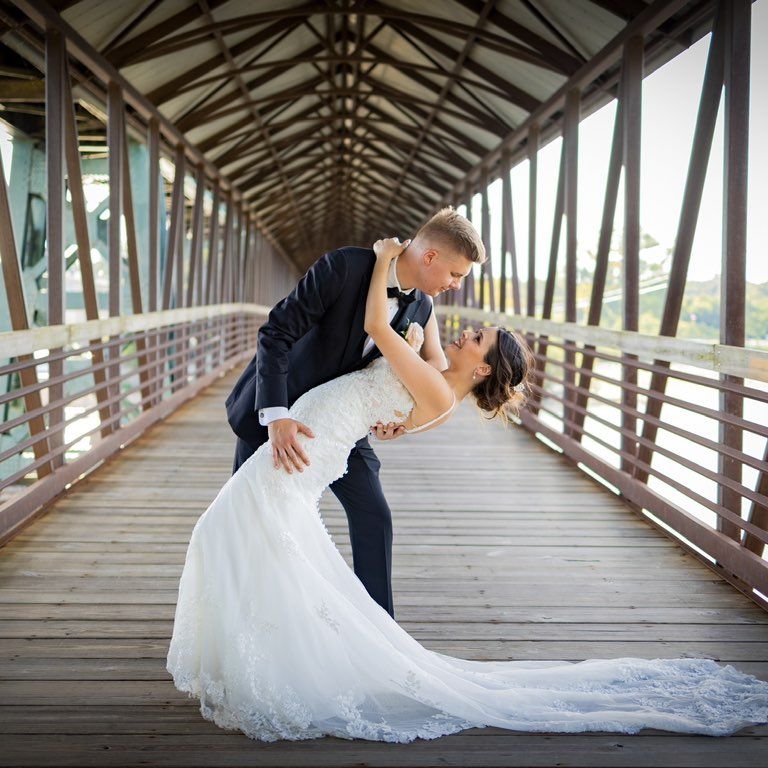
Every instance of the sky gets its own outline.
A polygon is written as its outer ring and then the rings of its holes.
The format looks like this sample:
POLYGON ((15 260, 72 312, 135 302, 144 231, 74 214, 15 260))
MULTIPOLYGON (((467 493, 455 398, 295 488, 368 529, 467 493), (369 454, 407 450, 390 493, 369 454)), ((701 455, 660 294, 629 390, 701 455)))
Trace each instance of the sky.
MULTIPOLYGON (((707 35, 642 81, 641 184, 641 230, 653 236, 662 247, 671 248, 675 241, 702 83, 711 36, 707 35)), ((768 118, 768 0, 758 0, 752 4, 750 126, 748 196, 747 280, 756 284, 768 281, 768 145, 766 138, 768 118)), ((577 257, 580 266, 590 264, 586 253, 597 249, 616 106, 615 100, 580 122, 579 134, 577 257)), ((688 280, 705 281, 721 273, 723 129, 723 94, 720 105, 688 275, 688 280)), ((548 261, 562 139, 557 138, 539 152, 537 239, 537 276, 544 277, 548 261)), ((527 280, 528 216, 528 161, 523 161, 512 170, 513 207, 520 279, 527 280)), ((492 252, 499 254, 501 182, 491 184, 489 199, 493 237, 492 252)), ((617 233, 623 227, 623 186, 620 186, 615 222, 617 233)), ((480 222, 480 195, 473 200, 473 221, 480 222)), ((564 249, 564 226, 560 246, 564 249)))

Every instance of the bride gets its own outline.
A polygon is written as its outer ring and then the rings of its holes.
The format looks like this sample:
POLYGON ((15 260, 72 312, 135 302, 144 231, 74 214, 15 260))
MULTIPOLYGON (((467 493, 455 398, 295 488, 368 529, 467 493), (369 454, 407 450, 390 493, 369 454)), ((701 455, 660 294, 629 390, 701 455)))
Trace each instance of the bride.
POLYGON ((448 420, 457 403, 471 393, 481 409, 503 416, 506 403, 517 404, 533 358, 520 336, 500 327, 467 331, 444 349, 450 366, 442 373, 418 356, 419 336, 406 340, 387 324, 386 276, 390 262, 404 247, 392 238, 375 243, 376 263, 367 296, 365 327, 383 354, 366 367, 307 390, 290 408, 290 415, 310 427, 316 438, 299 437, 311 461, 304 471, 290 474, 274 466, 269 442, 263 444, 224 485, 193 529, 180 582, 173 630, 166 665, 177 688, 199 699, 202 716, 227 729, 239 729, 249 737, 266 741, 334 736, 396 742, 430 739, 472 727, 495 726, 512 730, 554 732, 611 731, 634 733, 643 728, 723 736, 751 724, 768 722, 768 683, 707 658, 647 659, 628 657, 580 661, 471 661, 431 651, 419 644, 371 597, 340 554, 320 518, 319 501, 324 488, 346 473, 346 460, 353 445, 377 422, 403 424, 407 433, 434 428, 448 420))

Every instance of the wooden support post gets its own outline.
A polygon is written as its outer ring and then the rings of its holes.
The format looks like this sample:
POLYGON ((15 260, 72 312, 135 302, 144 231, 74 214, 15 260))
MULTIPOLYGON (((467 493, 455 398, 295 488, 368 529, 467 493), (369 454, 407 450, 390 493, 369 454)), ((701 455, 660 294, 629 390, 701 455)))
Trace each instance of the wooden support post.
MULTIPOLYGON (((170 224, 168 232, 167 245, 164 267, 162 305, 162 309, 170 309, 171 301, 174 272, 176 261, 176 255, 179 239, 178 235, 179 229, 184 227, 181 218, 183 208, 183 185, 185 160, 183 147, 180 143, 176 148, 175 157, 175 174, 173 186, 170 213, 170 224)), ((182 279, 177 276, 177 280, 182 279)))
MULTIPOLYGON (((571 89, 566 97, 564 127, 566 160, 565 165, 566 264, 565 287, 565 322, 576 322, 577 242, 578 156, 580 93, 579 89, 571 89)), ((574 399, 575 369, 566 367, 563 372, 564 388, 563 395, 564 399, 563 410, 564 422, 573 421, 573 410, 570 406, 574 399)), ((566 365, 575 366, 576 354, 575 349, 567 348, 564 357, 566 365)), ((566 435, 571 435, 571 428, 564 424, 563 430, 566 435)), ((566 339, 565 344, 575 343, 566 339)))
POLYGON ((186 202, 184 192, 184 184, 186 173, 186 159, 183 157, 181 176, 180 194, 178 202, 179 206, 178 217, 178 226, 176 230, 176 235, 177 241, 175 250, 176 260, 176 264, 174 268, 175 274, 175 307, 182 308, 184 304, 185 258, 185 251, 187 224, 186 215, 186 202))
MULTIPOLYGON (((1 155, 0 158, 0 263, 12 330, 25 330, 29 328, 23 284, 14 235, 6 178, 1 155)), ((31 437, 41 437, 32 446, 35 459, 39 460, 48 454, 50 450, 44 415, 31 417, 27 423, 31 437)), ((27 414, 42 409, 42 401, 39 389, 35 389, 24 396, 24 406, 27 414)), ((39 384, 35 365, 30 365, 19 372, 22 388, 35 387, 39 384)), ((46 462, 37 468, 38 479, 50 474, 53 468, 50 462, 46 462)), ((30 354, 19 355, 19 362, 31 363, 34 361, 34 356, 30 354)))
POLYGON ((203 204, 205 189, 205 175, 203 165, 198 165, 196 171, 196 190, 192 221, 192 237, 189 272, 187 287, 186 306, 193 306, 193 295, 196 284, 200 282, 200 277, 202 269, 203 209, 203 204))
POLYGON ((264 296, 264 268, 265 254, 266 250, 264 246, 264 239, 260 236, 258 241, 258 245, 256 255, 255 293, 255 301, 258 303, 264 303, 263 294, 264 296))
MULTIPOLYGON (((234 202, 231 191, 226 198, 225 207, 226 205, 222 248, 221 271, 218 277, 219 292, 215 303, 225 303, 229 301, 229 288, 230 284, 229 275, 231 267, 232 237, 232 223, 234 202)), ((224 340, 225 334, 221 334, 222 342, 217 351, 217 365, 221 363, 225 357, 224 340)), ((222 319, 221 323, 228 323, 230 319, 222 319)))
MULTIPOLYGON (((261 260, 261 253, 264 248, 264 245, 267 241, 262 231, 257 227, 255 231, 254 250, 253 255, 252 290, 252 300, 259 304, 259 299, 258 295, 259 289, 259 264, 261 260)), ((254 224, 257 225, 257 219, 254 224)))
MULTIPOLYGON (((720 298, 720 344, 743 347, 745 343, 745 314, 749 117, 750 83, 751 3, 747 0, 733 0, 725 3, 724 118, 723 229, 720 298)), ((741 451, 743 435, 741 426, 719 422, 719 443, 726 447, 741 451)), ((743 417, 743 396, 732 391, 720 390, 719 409, 722 413, 738 417, 743 417)), ((742 464, 739 460, 720 453, 718 457, 718 474, 738 483, 742 481, 742 464)), ((719 482, 717 503, 741 516, 741 494, 719 482)), ((736 541, 741 541, 741 529, 732 522, 717 516, 717 529, 736 541)), ((721 381, 742 386, 743 378, 721 373, 721 381)))
POLYGON ((159 128, 157 120, 153 118, 149 121, 147 133, 148 157, 148 179, 149 183, 148 196, 148 258, 149 276, 148 287, 149 291, 148 302, 148 311, 154 311, 158 310, 158 284, 159 280, 158 259, 159 227, 160 154, 159 149, 159 128))
POLYGON ((237 230, 237 236, 235 240, 236 250, 236 257, 233 263, 233 277, 232 300, 237 302, 241 291, 242 272, 244 251, 245 223, 245 215, 243 207, 240 203, 237 208, 238 219, 237 230))
POLYGON ((488 174, 486 168, 481 171, 479 182, 479 190, 481 198, 481 207, 480 224, 481 236, 486 254, 486 262, 480 266, 480 275, 478 304, 479 308, 486 309, 486 284, 487 264, 490 259, 490 249, 488 233, 489 214, 487 208, 487 196, 488 174))
POLYGON ((515 314, 522 314, 515 234, 512 192, 511 185, 511 160, 509 151, 505 151, 502 155, 501 165, 502 183, 501 264, 500 287, 500 297, 499 312, 507 312, 508 279, 507 266, 508 260, 511 268, 511 282, 513 310, 515 314))
POLYGON ((226 209, 223 238, 222 255, 221 274, 219 284, 219 293, 217 297, 217 303, 224 303, 229 301, 229 292, 230 282, 229 277, 232 247, 231 243, 233 210, 234 202, 230 193, 225 200, 226 209))
MULTIPOLYGON (((160 174, 160 148, 159 123, 153 116, 148 122, 147 135, 148 161, 148 299, 148 311, 158 310, 159 284, 159 250, 160 190, 161 181, 160 174)), ((159 393, 161 384, 159 377, 161 373, 158 348, 159 337, 157 333, 148 333, 148 343, 150 350, 153 398, 152 405, 160 403, 159 393)), ((164 222, 165 202, 163 197, 163 220, 164 222)))
MULTIPOLYGON (((634 36, 625 43, 622 67, 622 114, 624 182, 625 202, 623 277, 623 330, 637 331, 639 319, 639 254, 640 232, 640 169, 641 147, 641 95, 643 71, 643 50, 644 42, 642 36, 634 36)), ((637 393, 622 385, 621 402, 622 409, 621 418, 622 427, 636 434, 637 420, 627 409, 637 409, 637 393)), ((637 441, 630 435, 622 433, 621 446, 626 455, 622 456, 620 465, 621 471, 632 474, 637 450, 637 441)), ((636 388, 638 380, 637 368, 628 363, 638 360, 638 355, 622 354, 622 383, 636 388)))
POLYGON ((242 234, 242 212, 239 205, 235 204, 232 209, 232 250, 229 268, 229 301, 237 301, 237 282, 239 278, 238 271, 240 264, 240 249, 242 234))
POLYGON ((253 233, 253 227, 250 215, 246 214, 246 231, 244 248, 243 271, 241 292, 239 300, 243 302, 250 302, 250 275, 252 263, 252 253, 251 249, 253 233))
POLYGON ((504 314, 507 310, 508 279, 507 264, 507 255, 509 248, 509 236, 508 231, 511 226, 511 205, 508 210, 508 203, 511 198, 509 186, 509 152, 505 151, 502 155, 500 170, 502 187, 501 214, 501 237, 500 260, 499 289, 499 311, 504 314))
MULTIPOLYGON (((475 268, 474 265, 465 280, 465 306, 476 307, 475 282, 475 268)), ((473 206, 473 191, 469 187, 467 190, 467 201, 466 203, 467 217, 472 222, 473 206)))
MULTIPOLYGON (((533 123, 528 132, 527 151, 529 163, 529 191, 528 232, 528 266, 527 289, 527 315, 531 317, 535 316, 536 298, 536 237, 537 215, 537 166, 539 143, 539 123, 533 123)), ((529 344, 532 340, 532 336, 528 337, 529 344)))
MULTIPOLYGON (((77 253, 81 276, 81 284, 85 313, 88 320, 99 320, 98 302, 92 263, 86 204, 83 187, 81 164, 70 77, 65 57, 65 68, 63 82, 63 97, 65 117, 65 155, 69 187, 72 203, 72 214, 77 246, 77 253)), ((106 402, 109 395, 106 385, 106 371, 103 365, 105 361, 103 348, 94 348, 91 353, 96 398, 99 405, 99 416, 102 423, 101 437, 105 439, 112 430, 107 423, 111 410, 106 402)), ((101 345, 101 339, 91 339, 91 345, 101 345)))
POLYGON ((219 186, 216 181, 213 188, 213 195, 210 231, 208 262, 206 275, 205 294, 205 304, 215 303, 217 294, 218 251, 219 249, 219 229, 220 195, 219 186))
MULTIPOLYGON (((202 271, 203 207, 205 192, 205 172, 202 164, 197 165, 195 177, 195 198, 191 221, 192 238, 191 242, 187 285, 186 306, 192 307, 198 295, 201 295, 202 271)), ((201 329, 205 327, 204 320, 193 323, 190 334, 190 339, 187 343, 184 355, 184 363, 185 379, 188 380, 190 375, 190 360, 193 356, 195 351, 191 345, 191 338, 199 339, 201 329)), ((195 369, 194 378, 199 376, 200 359, 194 362, 195 369)))
MULTIPOLYGON (((482 198, 482 207, 481 211, 482 223, 482 234, 486 255, 486 261, 483 267, 481 280, 484 287, 487 282, 490 309, 492 313, 496 311, 496 303, 493 266, 492 261, 492 241, 491 236, 488 179, 487 172, 483 174, 482 198)), ((481 297, 481 306, 485 308, 485 303, 481 297)), ((482 288, 481 295, 485 292, 482 288)))
MULTIPOLYGON (((676 238, 672 258, 672 263, 660 326, 659 335, 672 337, 676 336, 705 179, 720 101, 723 81, 724 55, 724 17, 726 2, 720 2, 714 21, 711 41, 706 65, 676 238)), ((667 374, 656 372, 652 374, 649 391, 662 394, 666 391, 667 374)), ((646 413, 655 420, 661 416, 663 402, 658 398, 648 398, 646 413)), ((651 443, 656 440, 657 426, 646 419, 641 436, 651 443)), ((639 445, 637 460, 650 466, 653 452, 647 445, 639 445)), ((647 482, 648 471, 637 466, 634 477, 641 482, 647 482)), ((665 360, 654 360, 655 365, 668 369, 671 365, 665 360)))
POLYGON ((557 266, 564 209, 564 202, 566 153, 567 145, 564 139, 562 143, 555 204, 548 268, 543 299, 542 318, 551 320, 554 298, 554 293, 557 270, 557 266))
POLYGON ((237 260, 238 224, 238 212, 236 203, 233 196, 231 200, 231 222, 229 236, 229 243, 227 259, 227 278, 225 294, 225 301, 234 301, 233 293, 237 260))
MULTIPOLYGON (((179 232, 183 227, 183 189, 185 158, 183 145, 177 144, 174 158, 175 172, 171 198, 170 219, 164 265, 163 283, 162 310, 171 308, 173 281, 178 262, 176 256, 179 244, 179 232)), ((162 388, 166 374, 173 380, 175 373, 171 358, 174 347, 166 344, 170 332, 163 331, 159 337, 159 365, 163 376, 160 382, 162 388)), ((181 276, 176 275, 176 281, 182 280, 181 276)))
MULTIPOLYGON (((201 165, 203 174, 202 178, 203 190, 200 213, 195 278, 194 301, 195 306, 201 306, 204 301, 205 271, 204 246, 205 236, 205 198, 206 190, 205 169, 201 165)), ((204 322, 200 327, 205 327, 204 322)))
MULTIPOLYGON (((566 143, 565 138, 562 143, 558 178, 549 261, 542 306, 542 319, 551 319, 558 256, 564 206, 566 143)), ((546 373, 546 358, 548 346, 548 336, 544 334, 539 337, 537 352, 540 357, 536 360, 533 381, 537 387, 543 389, 544 385, 544 373, 546 373)), ((530 397, 528 406, 534 415, 539 411, 538 404, 542 398, 541 391, 535 391, 530 397)))
MULTIPOLYGON (((65 322, 66 298, 65 294, 64 225, 64 118, 65 41, 60 32, 54 29, 47 29, 45 39, 45 100, 46 152, 46 185, 47 189, 46 210, 47 300, 47 325, 59 325, 65 322)), ((57 405, 49 410, 48 421, 50 427, 57 426, 65 422, 65 408, 57 405)), ((64 374, 64 360, 60 358, 49 362, 49 380, 54 381, 64 374)), ((51 383, 48 388, 49 404, 61 400, 65 396, 63 383, 51 383)), ((49 437, 51 450, 63 449, 64 441, 64 429, 52 432, 49 437)), ((52 466, 56 468, 64 465, 64 453, 60 452, 52 458, 52 466)), ((60 354, 61 348, 50 349, 52 355, 60 354)))
POLYGON ((238 301, 243 302, 249 299, 249 272, 252 260, 252 256, 250 248, 250 244, 253 226, 251 218, 243 207, 243 215, 245 219, 245 229, 243 251, 240 283, 238 289, 238 301))
MULTIPOLYGON (((623 158, 623 100, 619 98, 617 103, 601 225, 587 321, 587 325, 599 326, 601 316, 615 215, 623 158)), ((577 392, 576 405, 586 410, 588 401, 587 393, 590 387, 595 359, 593 353, 597 347, 592 344, 583 344, 582 361, 577 386, 587 392, 577 392)), ((580 429, 584 424, 585 414, 577 409, 572 417, 577 427, 572 435, 573 439, 581 442, 582 434, 580 429)))
MULTIPOLYGON (((109 211, 110 217, 108 225, 109 304, 108 311, 110 316, 119 316, 121 311, 121 277, 120 226, 122 211, 122 199, 123 117, 123 103, 120 85, 111 81, 108 85, 107 103, 108 109, 107 138, 109 158, 108 162, 109 176, 109 211)), ((108 357, 112 363, 108 369, 108 390, 112 399, 111 416, 115 419, 111 424, 111 432, 117 431, 120 426, 120 402, 118 397, 120 390, 119 376, 120 372, 120 347, 117 337, 112 337, 109 342, 115 342, 108 348, 108 357)))
MULTIPOLYGON (((133 201, 128 144, 123 112, 122 137, 122 159, 123 163, 122 176, 123 205, 126 229, 129 280, 132 308, 132 314, 139 315, 143 314, 138 248, 133 201)), ((138 358, 140 390, 143 401, 142 411, 148 410, 153 406, 150 401, 151 391, 149 384, 150 372, 148 365, 147 346, 145 336, 141 334, 137 334, 135 341, 138 358)))

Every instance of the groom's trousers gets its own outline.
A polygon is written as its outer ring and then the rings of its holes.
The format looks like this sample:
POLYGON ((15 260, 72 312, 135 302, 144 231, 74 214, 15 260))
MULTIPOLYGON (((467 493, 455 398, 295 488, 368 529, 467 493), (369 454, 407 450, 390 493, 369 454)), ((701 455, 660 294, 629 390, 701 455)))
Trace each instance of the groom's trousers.
MULTIPOLYGON (((394 612, 391 583, 391 558, 393 533, 391 512, 383 493, 379 477, 380 462, 366 437, 358 441, 348 457, 348 472, 329 486, 344 508, 347 517, 352 550, 354 571, 372 598, 394 618, 394 612)), ((256 449, 238 437, 232 474, 253 454, 256 449)))

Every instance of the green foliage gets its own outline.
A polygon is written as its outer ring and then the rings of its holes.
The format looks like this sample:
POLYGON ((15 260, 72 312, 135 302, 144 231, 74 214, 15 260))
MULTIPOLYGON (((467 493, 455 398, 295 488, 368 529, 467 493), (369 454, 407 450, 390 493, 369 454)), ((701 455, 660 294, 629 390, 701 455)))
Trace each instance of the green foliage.
MULTIPOLYGON (((638 321, 638 331, 647 334, 658 334, 667 291, 667 282, 672 260, 671 249, 661 250, 658 243, 650 234, 643 232, 640 239, 640 309, 638 321)), ((717 276, 709 281, 688 281, 685 288, 678 326, 677 337, 684 338, 717 341, 720 335, 720 278, 717 276)), ((620 232, 614 233, 607 271, 600 326, 617 330, 622 329, 622 311, 623 251, 620 232)), ((768 338, 768 282, 761 284, 747 283, 745 329, 747 346, 764 346, 768 338)), ((586 324, 597 255, 589 251, 584 259, 580 255, 577 273, 577 322, 586 324)), ((560 321, 565 320, 565 264, 561 257, 555 284, 552 319, 560 321)), ((537 315, 541 314, 541 303, 545 287, 545 279, 536 279, 537 315)), ((526 296, 526 285, 521 283, 521 296, 526 296)))

